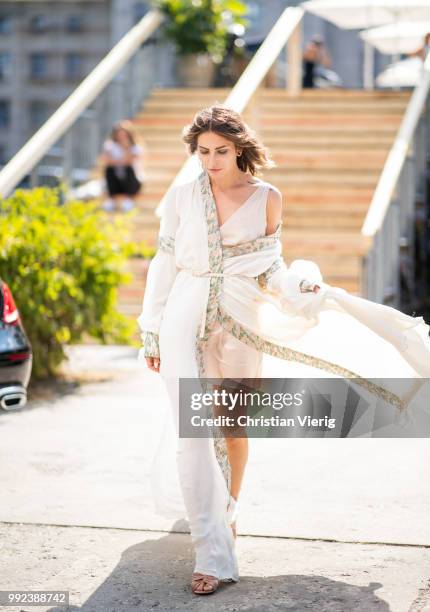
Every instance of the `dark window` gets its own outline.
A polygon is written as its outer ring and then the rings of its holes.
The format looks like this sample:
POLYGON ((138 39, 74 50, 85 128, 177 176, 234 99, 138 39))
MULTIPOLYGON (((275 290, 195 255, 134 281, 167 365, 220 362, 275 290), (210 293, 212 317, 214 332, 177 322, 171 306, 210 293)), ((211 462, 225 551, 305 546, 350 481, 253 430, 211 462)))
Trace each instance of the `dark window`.
POLYGON ((48 59, 45 53, 36 52, 30 55, 30 73, 31 77, 36 79, 45 78, 48 73, 48 59))
POLYGON ((45 15, 37 15, 32 17, 30 21, 30 30, 35 33, 45 32, 49 29, 50 23, 48 17, 45 15))
POLYGON ((66 22, 66 31, 70 33, 80 32, 83 31, 83 17, 80 15, 71 15, 67 17, 66 22))
POLYGON ((0 100, 0 127, 8 127, 10 124, 10 101, 8 100, 0 100))
POLYGON ((11 73, 11 56, 10 52, 6 51, 2 51, 1 53, 0 51, 0 80, 3 80, 9 77, 11 73))
POLYGON ((81 55, 77 53, 73 52, 67 54, 65 59, 66 69, 66 78, 71 79, 79 79, 82 77, 83 69, 83 60, 81 55))
POLYGON ((30 125, 33 132, 37 130, 40 126, 44 124, 49 117, 49 106, 47 102, 38 100, 34 100, 30 102, 30 125))
POLYGON ((10 16, 6 15, 1 15, 0 18, 0 33, 3 34, 8 34, 12 32, 12 20, 10 16))

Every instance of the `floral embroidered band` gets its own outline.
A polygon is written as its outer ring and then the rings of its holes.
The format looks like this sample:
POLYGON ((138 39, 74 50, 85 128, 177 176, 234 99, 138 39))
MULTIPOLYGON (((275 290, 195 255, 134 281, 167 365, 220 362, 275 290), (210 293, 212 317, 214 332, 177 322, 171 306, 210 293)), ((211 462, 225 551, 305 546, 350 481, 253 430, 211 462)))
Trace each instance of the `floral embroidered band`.
POLYGON ((169 236, 159 236, 158 241, 158 248, 165 252, 170 254, 174 254, 174 250, 175 240, 173 237, 169 236))
POLYGON ((146 331, 142 333, 142 338, 144 350, 144 357, 155 357, 160 358, 159 345, 159 338, 158 334, 151 332, 146 331))

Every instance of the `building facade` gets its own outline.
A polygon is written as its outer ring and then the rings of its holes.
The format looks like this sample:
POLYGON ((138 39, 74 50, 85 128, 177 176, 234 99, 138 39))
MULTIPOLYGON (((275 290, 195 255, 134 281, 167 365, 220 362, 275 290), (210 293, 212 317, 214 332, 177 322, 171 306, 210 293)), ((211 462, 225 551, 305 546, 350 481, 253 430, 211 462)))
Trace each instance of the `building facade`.
POLYGON ((18 0, 8 1, 0 0, 0 164, 6 163, 59 106, 91 70, 95 67, 111 48, 148 10, 148 3, 131 0, 58 0, 54 2, 45 0, 18 0))
MULTIPOLYGON (((150 1, 117 0, 0 0, 0 165, 5 164, 57 108, 116 43, 150 8, 150 1)), ((342 31, 333 25, 307 13, 304 20, 304 44, 316 33, 323 35, 333 60, 333 69, 341 76, 344 87, 362 87, 363 44, 355 31, 342 31)), ((262 42, 285 7, 301 4, 296 0, 247 0, 249 25, 244 36, 246 44, 252 49, 262 42)), ((174 64, 166 55, 166 61, 157 67, 157 86, 176 86, 174 64)), ((283 54, 276 66, 279 86, 285 78, 285 62, 283 54)), ((379 71, 389 60, 376 52, 375 72, 379 71)), ((118 85, 117 91, 121 90, 121 75, 117 75, 118 85)))

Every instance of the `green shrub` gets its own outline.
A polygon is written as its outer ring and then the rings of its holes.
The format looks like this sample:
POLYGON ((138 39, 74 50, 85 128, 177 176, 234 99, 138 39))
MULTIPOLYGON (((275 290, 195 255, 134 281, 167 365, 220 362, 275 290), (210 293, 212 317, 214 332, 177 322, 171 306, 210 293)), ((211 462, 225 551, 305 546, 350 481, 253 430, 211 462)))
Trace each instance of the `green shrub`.
POLYGON ((131 244, 127 240, 128 228, 126 219, 109 220, 105 212, 97 210, 97 204, 71 201, 61 205, 61 187, 54 189, 42 187, 31 190, 17 190, 10 198, 0 201, 0 275, 12 290, 33 348, 33 377, 40 378, 55 375, 57 367, 65 358, 64 345, 79 342, 85 333, 104 343, 129 343, 136 328, 136 322, 116 311, 118 286, 131 280, 131 275, 124 272, 127 257, 142 250, 139 246, 131 244))
POLYGON ((247 25, 247 21, 244 17, 248 10, 245 3, 240 0, 152 0, 152 5, 163 13, 166 17, 163 27, 163 31, 166 38, 174 42, 177 52, 181 55, 200 53, 209 53, 214 61, 221 62, 226 52, 229 24, 247 25))

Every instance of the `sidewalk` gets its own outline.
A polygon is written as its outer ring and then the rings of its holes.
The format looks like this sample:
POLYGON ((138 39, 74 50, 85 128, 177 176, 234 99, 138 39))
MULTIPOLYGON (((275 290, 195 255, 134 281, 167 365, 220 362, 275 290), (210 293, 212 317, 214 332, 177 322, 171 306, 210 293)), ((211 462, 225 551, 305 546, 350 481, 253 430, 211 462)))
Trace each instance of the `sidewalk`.
MULTIPOLYGON (((6 548, 0 562, 2 588, 70 590, 70 610, 87 612, 198 611, 226 611, 241 610, 265 612, 284 610, 330 612, 361 611, 413 612, 430 610, 430 586, 427 581, 430 562, 430 550, 417 547, 347 544, 277 538, 239 537, 237 544, 241 578, 238 584, 223 584, 215 594, 205 597, 190 595, 188 584, 193 567, 190 540, 186 534, 92 528, 2 524, 0 528, 0 538, 6 548)), ((59 607, 23 607, 0 608, 8 612, 40 610, 60 611, 59 607)))
MULTIPOLYGON (((430 612, 430 542, 428 470, 430 451, 427 439, 367 440, 253 440, 243 490, 237 542, 241 582, 222 586, 216 594, 204 598, 191 595, 188 585, 193 566, 193 551, 186 521, 172 521, 154 514, 145 475, 153 448, 142 446, 142 432, 149 427, 156 433, 159 422, 157 410, 164 398, 160 378, 136 362, 136 351, 125 347, 91 347, 74 347, 71 368, 100 373, 111 380, 86 385, 54 401, 37 401, 21 413, 0 414, 0 538, 4 549, 0 561, 1 588, 70 590, 71 610, 107 612, 190 610, 234 610, 355 611, 430 612)), ((52 610, 56 608, 24 607, 0 608, 0 610, 52 610)))

